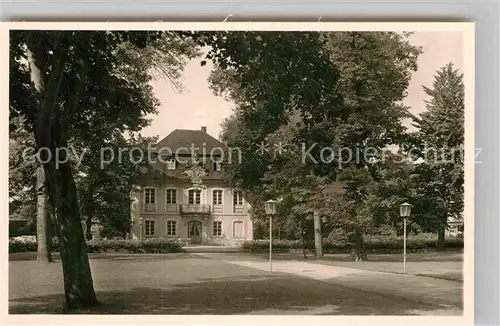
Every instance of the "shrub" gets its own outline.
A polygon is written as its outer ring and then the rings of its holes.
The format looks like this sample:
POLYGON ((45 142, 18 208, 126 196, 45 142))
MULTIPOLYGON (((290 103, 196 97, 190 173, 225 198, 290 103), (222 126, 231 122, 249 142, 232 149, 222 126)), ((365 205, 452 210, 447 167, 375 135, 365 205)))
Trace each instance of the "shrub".
POLYGON ((395 228, 389 225, 381 225, 381 226, 374 230, 374 234, 376 234, 383 237, 393 237, 397 236, 397 232, 395 228))
MULTIPOLYGON (((364 235, 364 240, 365 250, 369 253, 394 253, 403 251, 403 237, 374 235, 364 235)), ((324 253, 350 253, 353 244, 348 241, 347 234, 340 231, 323 240, 323 249, 324 253)), ((407 252, 420 252, 435 248, 437 243, 437 235, 430 233, 419 233, 421 234, 407 236, 407 252)), ((282 240, 280 241, 273 241, 273 252, 288 252, 291 250, 303 250, 303 245, 301 240, 282 240)), ((265 240, 258 240, 254 241, 245 241, 240 251, 258 253, 266 253, 269 249, 269 241, 265 240)), ((463 248, 464 243, 463 238, 457 237, 447 237, 445 243, 445 248, 463 248)), ((309 241, 306 245, 306 249, 314 249, 314 241, 309 241)))
POLYGON ((11 253, 37 251, 37 247, 36 238, 31 237, 19 236, 18 237, 10 238, 9 241, 9 253, 11 253))
MULTIPOLYGON (((96 241, 91 240, 87 242, 87 248, 89 253, 113 252, 132 253, 167 253, 182 252, 183 244, 179 241, 160 239, 149 239, 144 241, 134 240, 106 240, 96 241)), ((9 253, 26 252, 37 252, 37 244, 35 239, 29 239, 21 237, 9 239, 9 253)), ((57 238, 54 238, 53 243, 53 252, 57 252, 59 249, 57 238)))
POLYGON ((165 253, 182 252, 183 243, 174 240, 156 239, 148 239, 143 241, 135 240, 111 240, 91 241, 87 242, 88 251, 93 253, 100 252, 111 252, 134 253, 165 253))
POLYGON ((35 235, 36 233, 36 227, 33 223, 29 223, 29 221, 27 220, 17 220, 9 219, 9 237, 20 237, 24 235, 35 235))
MULTIPOLYGON (((243 242, 240 250, 244 252, 260 253, 269 252, 269 240, 256 240, 254 241, 247 241, 243 242)), ((272 252, 289 252, 291 248, 296 246, 296 244, 292 244, 293 241, 287 240, 277 240, 272 242, 272 252)))
MULTIPOLYGON (((459 236, 455 237, 445 238, 445 248, 463 248, 464 246, 464 240, 463 236, 459 236)), ((436 244, 436 243, 437 242, 433 243, 436 244)))
POLYGON ((142 243, 142 247, 146 252, 157 253, 168 253, 181 252, 183 245, 181 242, 173 240, 151 239, 153 240, 147 240, 142 243))
POLYGON ((328 236, 324 244, 326 244, 332 247, 337 247, 341 248, 347 244, 349 243, 348 234, 342 229, 334 229, 328 236))

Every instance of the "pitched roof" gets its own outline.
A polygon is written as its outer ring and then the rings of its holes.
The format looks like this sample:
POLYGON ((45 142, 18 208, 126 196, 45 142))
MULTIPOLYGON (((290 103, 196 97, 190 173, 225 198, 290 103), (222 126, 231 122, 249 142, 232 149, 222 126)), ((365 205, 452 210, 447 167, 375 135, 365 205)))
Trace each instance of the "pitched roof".
MULTIPOLYGON (((157 149, 168 148, 173 153, 180 148, 187 148, 190 152, 193 145, 199 154, 202 154, 204 147, 208 156, 213 148, 220 148, 225 151, 226 146, 203 130, 197 130, 175 129, 157 144, 157 149)), ((184 149, 178 154, 188 154, 184 149)), ((215 151, 214 154, 220 153, 219 151, 215 151)))

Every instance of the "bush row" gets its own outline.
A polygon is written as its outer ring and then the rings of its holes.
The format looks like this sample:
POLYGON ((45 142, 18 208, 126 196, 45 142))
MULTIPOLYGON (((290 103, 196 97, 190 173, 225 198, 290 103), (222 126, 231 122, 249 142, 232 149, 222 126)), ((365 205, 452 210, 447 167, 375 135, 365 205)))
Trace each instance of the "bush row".
MULTIPOLYGON (((400 252, 403 248, 403 237, 395 237, 371 236, 369 235, 364 237, 364 245, 367 252, 385 253, 400 252)), ((407 237, 406 247, 408 252, 420 252, 437 247, 437 236, 433 234, 420 234, 407 237)), ((342 241, 337 241, 340 239, 323 239, 323 249, 324 253, 347 253, 352 250, 353 244, 346 240, 342 241)), ((287 252, 295 250, 303 250, 304 246, 302 241, 294 240, 273 240, 273 252, 287 252)), ((240 249, 244 252, 263 253, 269 251, 269 240, 256 240, 254 241, 245 241, 240 249)), ((445 248, 463 248, 464 244, 463 238, 446 238, 445 243, 445 248)), ((314 242, 310 241, 306 243, 306 249, 314 250, 314 242)))
POLYGON ((94 253, 107 252, 139 253, 177 253, 183 251, 183 243, 175 240, 155 239, 148 239, 143 241, 135 240, 112 240, 88 241, 87 244, 88 252, 94 253))
MULTIPOLYGON (((183 251, 183 243, 175 240, 155 239, 148 239, 143 241, 135 240, 113 240, 87 241, 87 248, 89 253, 115 252, 124 253, 174 253, 183 251)), ((35 240, 18 237, 16 238, 9 239, 9 253, 26 252, 37 252, 37 244, 35 240)), ((58 242, 56 238, 54 238, 52 252, 59 252, 59 247, 58 242)))

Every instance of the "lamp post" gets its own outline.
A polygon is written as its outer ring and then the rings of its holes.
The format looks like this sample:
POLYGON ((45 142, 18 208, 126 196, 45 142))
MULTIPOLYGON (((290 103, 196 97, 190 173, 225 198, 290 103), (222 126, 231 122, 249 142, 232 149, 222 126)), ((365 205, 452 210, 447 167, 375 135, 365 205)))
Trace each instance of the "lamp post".
POLYGON ((404 236, 403 243, 403 256, 404 254, 403 261, 403 273, 406 273, 406 228, 407 222, 406 224, 407 219, 410 215, 412 206, 414 206, 406 202, 400 205, 400 216, 403 217, 403 222, 404 233, 403 238, 404 236))
POLYGON ((269 272, 272 273, 272 216, 276 214, 276 207, 278 202, 273 200, 269 200, 265 202, 265 209, 266 213, 269 217, 269 272))
POLYGON ((142 240, 143 236, 143 219, 141 216, 139 219, 139 240, 143 241, 142 240))

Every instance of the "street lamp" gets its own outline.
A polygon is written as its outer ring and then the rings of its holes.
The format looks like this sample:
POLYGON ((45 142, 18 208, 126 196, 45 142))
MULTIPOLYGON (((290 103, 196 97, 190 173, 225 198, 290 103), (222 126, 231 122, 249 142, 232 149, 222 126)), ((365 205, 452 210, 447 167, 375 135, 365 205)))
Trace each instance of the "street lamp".
POLYGON ((267 215, 269 215, 269 270, 271 274, 272 272, 272 216, 276 214, 278 201, 273 200, 269 200, 265 202, 265 210, 267 215))
POLYGON ((143 234, 143 219, 141 216, 139 219, 139 240, 142 240, 143 234))
POLYGON ((403 247, 404 260, 403 263, 403 273, 406 273, 406 225, 407 225, 406 221, 408 217, 409 217, 411 213, 411 209, 413 205, 410 204, 405 202, 406 203, 401 204, 400 207, 400 216, 403 217, 404 224, 403 247))

